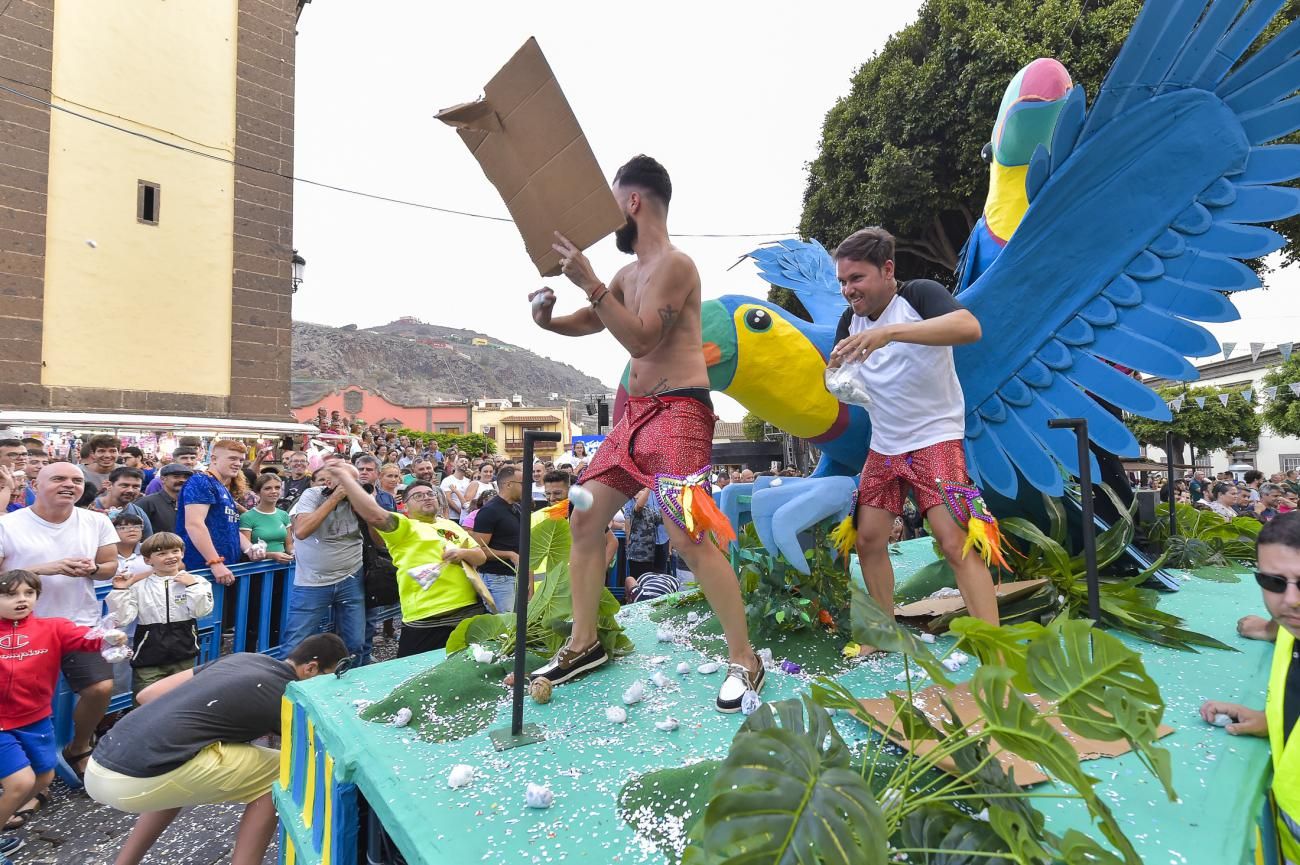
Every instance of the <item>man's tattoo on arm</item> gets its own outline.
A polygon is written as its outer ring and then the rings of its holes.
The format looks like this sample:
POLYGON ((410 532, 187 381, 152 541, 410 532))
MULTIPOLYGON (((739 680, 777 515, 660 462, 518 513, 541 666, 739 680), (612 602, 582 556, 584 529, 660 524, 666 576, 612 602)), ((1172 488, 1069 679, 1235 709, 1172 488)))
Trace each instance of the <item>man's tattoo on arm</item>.
POLYGON ((675 320, 678 313, 670 304, 659 309, 659 315, 661 319, 662 327, 661 333, 665 335, 671 328, 675 320))

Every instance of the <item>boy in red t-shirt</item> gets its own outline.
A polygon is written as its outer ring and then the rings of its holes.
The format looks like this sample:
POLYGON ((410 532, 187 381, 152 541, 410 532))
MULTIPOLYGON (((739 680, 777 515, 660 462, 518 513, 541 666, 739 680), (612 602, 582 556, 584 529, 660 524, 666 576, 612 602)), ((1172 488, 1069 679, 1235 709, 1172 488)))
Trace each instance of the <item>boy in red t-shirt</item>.
MULTIPOLYGON (((11 570, 0 574, 0 789, 0 829, 6 826, 20 805, 45 790, 52 779, 57 757, 51 703, 58 679, 62 657, 69 652, 99 652, 105 642, 115 646, 125 642, 125 634, 114 630, 101 637, 88 635, 91 629, 62 618, 45 618, 32 615, 41 591, 40 577, 27 570, 11 570)), ((0 836, 0 865, 13 865, 8 856, 23 846, 23 838, 5 833, 0 836)))

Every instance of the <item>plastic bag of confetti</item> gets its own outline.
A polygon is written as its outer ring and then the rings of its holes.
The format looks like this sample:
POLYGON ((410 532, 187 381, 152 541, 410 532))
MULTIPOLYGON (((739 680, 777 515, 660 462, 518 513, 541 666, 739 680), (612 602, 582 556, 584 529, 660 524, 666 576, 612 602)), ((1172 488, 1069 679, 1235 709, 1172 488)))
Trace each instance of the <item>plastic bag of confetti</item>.
POLYGON ((418 582, 422 590, 426 590, 439 578, 444 562, 438 562, 417 566, 412 568, 407 572, 411 578, 418 582))
POLYGON ((869 407, 872 401, 861 382, 861 362, 850 362, 835 368, 827 368, 824 374, 824 380, 827 391, 843 403, 869 407))

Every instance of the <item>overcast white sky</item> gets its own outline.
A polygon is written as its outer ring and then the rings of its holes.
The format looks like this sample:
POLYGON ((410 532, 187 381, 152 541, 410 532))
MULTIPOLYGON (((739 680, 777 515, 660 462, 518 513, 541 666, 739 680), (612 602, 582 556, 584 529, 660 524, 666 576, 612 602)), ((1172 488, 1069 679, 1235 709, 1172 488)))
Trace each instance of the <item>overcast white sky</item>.
MULTIPOLYGON (((504 205, 454 131, 432 118, 436 110, 481 96, 481 87, 529 36, 537 36, 607 175, 638 151, 653 155, 667 167, 675 181, 670 229, 678 233, 789 235, 798 223, 808 163, 816 154, 824 114, 848 87, 852 72, 916 14, 917 0, 828 4, 665 2, 647 5, 571 2, 553 8, 509 1, 483 5, 374 0, 364 3, 313 2, 302 13, 297 47, 296 174, 300 177, 460 210, 505 216, 504 205)), ((609 384, 616 384, 627 356, 608 333, 573 341, 542 331, 532 323, 525 294, 541 284, 513 224, 472 219, 361 198, 298 183, 295 189, 295 244, 308 261, 306 280, 295 298, 294 318, 328 324, 373 326, 410 314, 437 325, 472 328, 573 365, 609 384)), ((1241 296, 1242 321, 1212 328, 1219 339, 1270 343, 1292 339, 1300 319, 1300 275, 1290 272, 1270 280, 1273 290, 1241 296)), ((764 296, 766 287, 748 262, 728 272, 735 260, 766 238, 679 238, 700 268, 705 299, 733 292, 764 296)), ((588 253, 606 278, 627 260, 608 237, 588 253)), ((559 292, 561 312, 575 307, 582 295, 562 279, 546 281, 559 292)), ((744 410, 723 397, 718 410, 727 420, 739 420, 744 410)))

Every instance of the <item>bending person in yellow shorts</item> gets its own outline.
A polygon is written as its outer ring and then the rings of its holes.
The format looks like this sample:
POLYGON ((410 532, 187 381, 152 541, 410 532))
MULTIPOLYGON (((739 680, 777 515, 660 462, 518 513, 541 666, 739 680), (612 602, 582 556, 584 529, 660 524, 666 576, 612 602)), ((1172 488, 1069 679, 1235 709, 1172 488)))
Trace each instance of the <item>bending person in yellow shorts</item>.
POLYGON ((252 652, 229 655, 194 669, 177 673, 144 689, 139 696, 140 707, 127 715, 98 743, 85 772, 85 790, 96 801, 140 816, 115 860, 115 865, 137 865, 183 807, 237 801, 246 805, 236 836, 230 865, 260 865, 275 830, 277 819, 270 792, 279 770, 279 750, 252 745, 252 741, 279 732, 281 703, 287 684, 332 672, 349 656, 344 642, 335 634, 316 634, 300 642, 283 661, 252 652))

